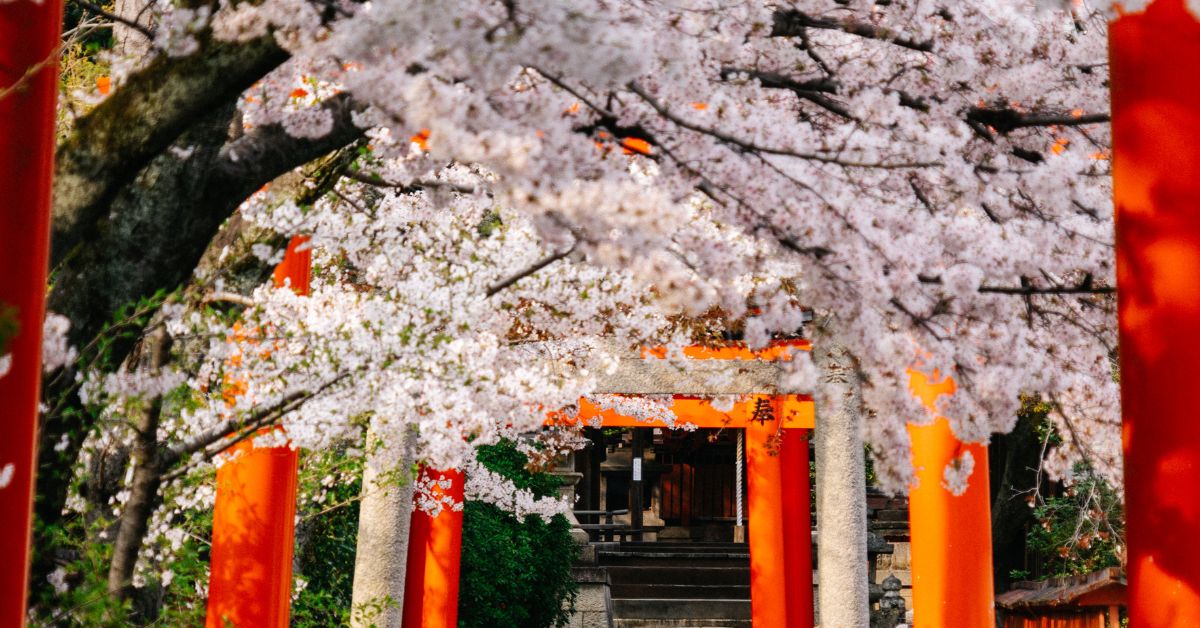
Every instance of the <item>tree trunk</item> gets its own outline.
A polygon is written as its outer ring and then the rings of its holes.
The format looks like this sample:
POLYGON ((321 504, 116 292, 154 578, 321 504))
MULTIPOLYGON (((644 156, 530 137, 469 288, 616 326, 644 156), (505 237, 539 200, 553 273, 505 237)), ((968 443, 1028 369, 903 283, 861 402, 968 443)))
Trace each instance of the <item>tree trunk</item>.
POLYGON ((402 624, 409 532, 413 507, 413 484, 409 472, 414 459, 412 434, 408 436, 400 448, 386 447, 377 441, 379 417, 375 417, 367 436, 368 452, 362 483, 352 600, 351 625, 356 627, 400 628, 402 624))
MULTIPOLYGON (((137 434, 132 456, 135 467, 130 489, 130 495, 123 508, 108 576, 108 593, 118 599, 127 599, 132 591, 132 580, 138 556, 146 534, 150 517, 159 499, 158 492, 162 477, 157 435, 162 409, 162 398, 144 400, 145 406, 135 424, 137 434)), ((160 326, 146 337, 142 347, 149 354, 150 370, 156 373, 163 367, 170 340, 164 327, 160 326)))
POLYGON ((816 401, 819 414, 815 430, 818 537, 818 612, 821 625, 842 628, 868 628, 870 611, 868 571, 865 470, 860 380, 852 357, 842 347, 816 348, 814 358, 821 369, 821 382, 816 391, 816 401))
MULTIPOLYGON (((113 36, 115 41, 114 50, 116 54, 132 57, 140 57, 150 54, 151 40, 142 33, 120 22, 115 22, 113 26, 113 36)), ((149 4, 147 0, 115 0, 113 11, 116 15, 147 27, 152 27, 147 8, 149 4)))
POLYGON ((1013 580, 1009 573, 1024 568, 1026 537, 1029 525, 1034 524, 1033 510, 1022 494, 1037 489, 1037 472, 1041 456, 1041 444, 1035 430, 1036 418, 1023 410, 1013 431, 1007 434, 994 436, 990 447, 989 458, 997 468, 992 469, 992 527, 994 580, 997 591, 1006 591, 1013 580))

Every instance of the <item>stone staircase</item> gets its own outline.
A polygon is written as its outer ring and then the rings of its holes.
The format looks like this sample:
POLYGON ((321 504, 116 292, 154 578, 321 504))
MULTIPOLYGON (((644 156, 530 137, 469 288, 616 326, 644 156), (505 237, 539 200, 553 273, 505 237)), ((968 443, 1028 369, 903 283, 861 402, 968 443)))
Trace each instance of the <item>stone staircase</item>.
POLYGON ((684 542, 622 542, 603 545, 597 548, 597 562, 606 569, 611 582, 613 628, 726 628, 751 627, 749 553, 746 543, 684 542))

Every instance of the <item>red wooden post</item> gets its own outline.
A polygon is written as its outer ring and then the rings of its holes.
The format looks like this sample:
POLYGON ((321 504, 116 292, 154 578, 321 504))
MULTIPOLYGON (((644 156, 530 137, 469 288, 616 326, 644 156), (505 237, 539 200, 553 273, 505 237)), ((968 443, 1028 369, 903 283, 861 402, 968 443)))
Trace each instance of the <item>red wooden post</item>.
MULTIPOLYGON (((435 518, 418 508, 412 513, 405 581, 405 598, 403 602, 403 628, 457 628, 458 596, 459 590, 463 512, 445 506, 435 518)), ((457 470, 437 471, 421 466, 421 478, 426 481, 448 481, 448 488, 435 483, 434 494, 447 496, 457 504, 463 503, 465 478, 462 472, 457 470)))
POLYGON ((811 520, 808 439, 808 430, 800 428, 782 429, 783 441, 780 453, 782 500, 782 523, 784 527, 784 561, 786 589, 788 628, 812 628, 814 622, 811 520))
POLYGON ((1200 502, 1195 497, 1200 483, 1200 432, 1196 420, 1196 375, 1200 368, 1200 239, 1200 67, 1200 22, 1185 8, 1183 0, 1157 0, 1142 13, 1123 16, 1110 26, 1114 199, 1116 213, 1117 257, 1129 588, 1131 626, 1200 626, 1200 502))
POLYGON ((750 555, 751 599, 752 622, 756 626, 788 626, 788 606, 785 561, 786 554, 781 464, 776 421, 758 422, 751 420, 746 425, 746 453, 748 488, 748 531, 750 555))
MULTIPOLYGON (((985 445, 963 443, 955 437, 946 419, 939 416, 933 424, 921 426, 909 425, 917 483, 909 495, 914 624, 918 628, 940 628, 948 626, 967 628, 992 628, 995 624, 992 566, 990 498, 987 449, 985 445), (966 491, 958 497, 942 486, 945 466, 964 452, 971 452, 974 463, 966 491)), ((932 384, 923 373, 909 371, 911 389, 928 408, 933 408, 936 396, 954 393, 955 383, 950 377, 932 384)))
POLYGON ((5 196, 0 208, 0 357, 10 354, 9 372, 0 378, 0 422, 4 427, 4 437, 0 439, 0 562, 0 626, 23 626, 28 582, 30 532, 36 449, 36 430, 41 370, 41 339, 47 284, 52 166, 53 160, 58 47, 62 17, 62 0, 46 0, 40 3, 18 2, 0 4, 0 188, 5 196))
MULTIPOLYGON (((206 624, 208 628, 223 628, 227 625, 261 628, 282 628, 289 624, 298 465, 298 452, 290 447, 254 448, 248 440, 230 449, 241 454, 217 471, 217 496, 214 508, 210 582, 206 624)), ((274 279, 277 286, 289 285, 300 294, 308 293, 312 252, 296 250, 307 238, 297 237, 290 242, 284 259, 275 270, 274 279)))

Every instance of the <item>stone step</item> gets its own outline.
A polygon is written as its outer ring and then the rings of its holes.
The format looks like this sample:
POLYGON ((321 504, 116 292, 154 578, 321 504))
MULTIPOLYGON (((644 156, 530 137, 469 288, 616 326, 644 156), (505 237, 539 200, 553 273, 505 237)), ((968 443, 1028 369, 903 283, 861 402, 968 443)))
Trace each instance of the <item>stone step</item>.
POLYGON ((751 616, 750 600, 745 599, 613 599, 613 619, 651 619, 692 620, 694 625, 709 625, 705 621, 716 619, 749 620, 751 616))
POLYGON ((748 552, 748 543, 697 542, 640 542, 632 541, 620 543, 620 549, 628 551, 649 551, 669 553, 676 552, 748 552))
POLYGON ((628 540, 621 544, 627 548, 708 548, 745 549, 751 546, 747 543, 733 543, 715 542, 704 542, 704 540, 628 540))
POLYGON ((716 585, 750 585, 750 571, 748 566, 718 566, 714 567, 694 566, 675 566, 653 565, 642 566, 632 565, 619 565, 606 567, 612 584, 659 584, 716 585))
POLYGON ((726 619, 708 619, 704 620, 686 619, 653 619, 632 618, 628 619, 613 619, 613 628, 752 628, 752 620, 726 619))
POLYGON ((750 590, 749 585, 721 585, 699 584, 661 583, 614 583, 611 587, 611 598, 618 599, 722 599, 750 600, 750 590))
POLYGON ((597 553, 600 564, 606 566, 632 565, 647 566, 656 566, 711 567, 749 565, 749 552, 676 552, 670 553, 647 551, 602 551, 597 553))

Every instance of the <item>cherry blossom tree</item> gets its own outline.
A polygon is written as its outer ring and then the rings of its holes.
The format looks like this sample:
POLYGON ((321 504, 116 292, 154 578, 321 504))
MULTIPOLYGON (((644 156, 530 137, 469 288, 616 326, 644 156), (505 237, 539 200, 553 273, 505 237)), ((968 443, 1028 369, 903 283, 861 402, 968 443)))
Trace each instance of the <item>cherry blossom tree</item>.
MULTIPOLYGON (((68 504, 71 482, 114 446, 155 452, 140 498, 130 485, 110 505, 131 522, 109 584, 129 582, 140 555, 144 573, 154 573, 173 547, 172 512, 203 507, 212 494, 179 495, 178 482, 220 463, 227 436, 250 437, 258 427, 281 424, 293 445, 314 450, 359 440, 371 423, 370 452, 417 437, 417 457, 433 466, 474 468, 473 447, 511 437, 537 455, 573 446, 571 430, 541 430, 547 412, 570 408, 613 363, 606 344, 679 346, 735 336, 754 346, 804 330, 817 343, 844 346, 862 380, 867 439, 884 489, 904 491, 912 475, 905 424, 928 414, 908 392, 906 368, 954 376, 960 389, 939 408, 963 440, 980 441, 1013 428, 1023 392, 1052 399, 1064 445, 1050 454, 1051 470, 1063 475, 1082 457, 1114 484, 1121 477, 1114 368, 1115 334, 1104 5, 1039 6, 1016 0, 981 3, 820 0, 775 4, 744 0, 693 2, 446 2, 266 0, 151 4, 129 36, 148 32, 154 54, 112 58, 113 91, 73 119, 57 157, 52 308, 70 320, 70 332, 56 318, 56 351, 80 353, 49 382, 39 487, 39 518, 54 523, 68 504), (313 290, 306 298, 263 284, 286 236, 307 235, 315 257, 313 290), (145 307, 116 318, 120 305, 141 300, 145 307)), ((533 501, 477 469, 471 494, 523 512, 552 513, 562 504, 533 501)), ((784 386, 816 393, 823 410, 841 402, 821 394, 815 367, 801 355, 784 386)))

